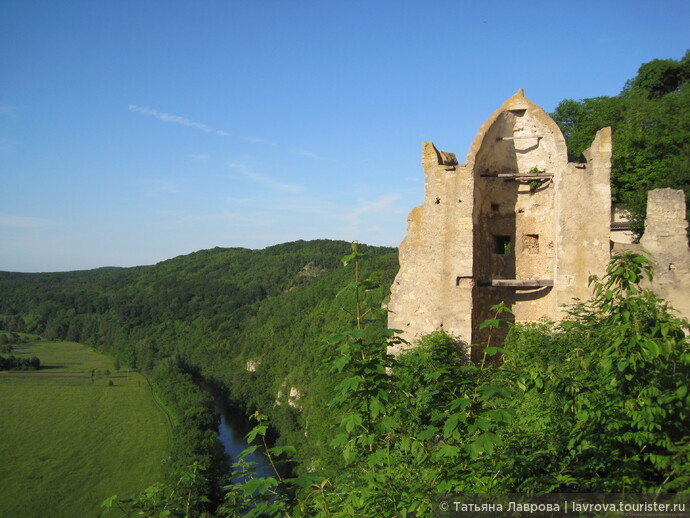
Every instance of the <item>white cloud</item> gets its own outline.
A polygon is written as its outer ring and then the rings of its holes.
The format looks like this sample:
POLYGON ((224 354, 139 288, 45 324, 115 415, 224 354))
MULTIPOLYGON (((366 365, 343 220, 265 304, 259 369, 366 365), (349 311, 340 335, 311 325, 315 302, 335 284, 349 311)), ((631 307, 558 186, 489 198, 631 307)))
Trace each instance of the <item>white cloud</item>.
POLYGON ((309 151, 296 149, 291 149, 290 153, 312 159, 317 160, 326 160, 325 158, 313 152, 309 151))
POLYGON ((175 183, 162 180, 158 180, 160 181, 155 181, 153 187, 154 191, 159 192, 169 192, 174 193, 178 192, 178 187, 175 183))
POLYGON ((152 108, 130 104, 127 108, 131 111, 145 115, 152 116, 164 122, 174 123, 198 129, 207 133, 211 133, 225 137, 230 136, 230 134, 222 130, 217 130, 203 123, 198 122, 179 116, 160 112, 152 108))
POLYGON ((303 187, 291 184, 283 183, 270 177, 252 170, 245 165, 237 162, 232 162, 228 164, 229 168, 236 171, 245 177, 257 183, 263 184, 280 191, 297 193, 302 191, 303 187))
POLYGON ((395 193, 381 195, 373 201, 359 200, 358 206, 349 213, 349 217, 354 219, 364 214, 371 214, 385 212, 389 212, 390 208, 395 202, 401 198, 402 195, 395 193))
POLYGON ((343 229, 349 236, 358 236, 367 237, 374 229, 374 225, 382 215, 387 216, 397 211, 391 207, 401 198, 401 195, 396 193, 388 193, 380 196, 373 200, 368 200, 360 199, 356 207, 346 212, 343 218, 346 224, 343 229), (376 218, 372 215, 378 215, 376 218), (372 216, 367 218, 364 216, 372 216))
POLYGON ((241 139, 253 144, 258 143, 264 143, 269 144, 277 147, 277 143, 275 142, 270 141, 266 139, 258 137, 246 136, 242 136, 241 139))
POLYGON ((53 221, 42 218, 19 216, 14 215, 0 214, 0 227, 19 228, 38 228, 50 226, 55 224, 53 221))
POLYGON ((193 228, 200 223, 207 223, 220 222, 223 226, 240 227, 247 228, 251 230, 271 225, 273 221, 270 215, 257 211, 251 211, 236 209, 223 209, 216 212, 198 213, 175 211, 157 211, 160 215, 171 221, 176 225, 192 225, 193 228))

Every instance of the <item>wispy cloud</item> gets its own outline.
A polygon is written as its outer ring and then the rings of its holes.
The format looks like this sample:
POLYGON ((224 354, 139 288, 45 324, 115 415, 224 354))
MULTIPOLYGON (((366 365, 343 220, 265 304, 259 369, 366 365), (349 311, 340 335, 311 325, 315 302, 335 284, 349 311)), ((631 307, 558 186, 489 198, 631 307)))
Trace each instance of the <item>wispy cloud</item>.
POLYGON ((4 214, 0 214, 0 227, 19 228, 38 228, 50 226, 56 224, 52 221, 47 219, 41 218, 21 216, 4 214))
POLYGON ((373 229, 372 224, 374 222, 383 215, 391 214, 394 205, 402 196, 397 193, 390 193, 381 195, 373 200, 359 199, 357 205, 353 208, 345 212, 343 219, 345 223, 343 230, 350 236, 364 236, 373 229), (378 215, 375 217, 367 217, 367 216, 378 215))
POLYGON ((158 211, 158 214, 167 218, 171 221, 181 224, 207 222, 227 222, 237 226, 247 226, 251 228, 258 226, 270 225, 272 221, 270 215, 265 214, 258 211, 236 210, 223 209, 217 212, 196 213, 173 211, 158 211))
POLYGON ((234 162, 228 163, 228 168, 237 172, 243 176, 257 183, 259 183, 280 191, 297 193, 302 191, 303 187, 297 185, 284 183, 265 175, 254 171, 242 163, 234 162))
POLYGON ((290 149, 289 152, 296 155, 316 160, 326 160, 325 158, 313 152, 304 150, 296 149, 290 149))
POLYGON ((369 201, 365 200, 360 200, 357 207, 349 213, 350 218, 356 218, 364 214, 371 214, 384 212, 388 212, 394 203, 401 198, 401 195, 396 193, 392 193, 379 196, 379 197, 374 200, 369 201))
POLYGON ((223 130, 218 130, 211 127, 206 124, 198 122, 179 116, 157 111, 157 110, 148 107, 131 104, 127 107, 130 111, 145 115, 152 116, 164 122, 179 124, 181 125, 198 129, 207 133, 212 133, 220 136, 227 137, 231 135, 223 130))
POLYGON ((138 188, 143 188, 147 194, 170 193, 176 193, 179 189, 179 185, 176 183, 167 179, 159 178, 138 178, 131 183, 138 188))
POLYGON ((271 145, 276 146, 279 145, 275 142, 273 142, 263 138, 250 136, 242 136, 241 139, 253 144, 262 143, 268 144, 271 145))
POLYGON ((175 183, 162 180, 154 181, 153 188, 155 192, 170 192, 174 193, 178 192, 178 187, 175 183))

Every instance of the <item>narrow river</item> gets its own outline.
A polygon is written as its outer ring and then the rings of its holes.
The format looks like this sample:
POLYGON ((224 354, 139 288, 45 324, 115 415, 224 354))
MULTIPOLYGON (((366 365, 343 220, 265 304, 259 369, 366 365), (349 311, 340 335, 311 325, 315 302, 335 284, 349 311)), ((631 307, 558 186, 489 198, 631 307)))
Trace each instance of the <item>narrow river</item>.
MULTIPOLYGON (((216 405, 216 409, 220 417, 220 423, 218 433, 219 439, 223 445, 226 452, 230 457, 232 463, 237 462, 240 453, 248 447, 245 437, 250 428, 245 420, 244 416, 239 415, 229 408, 225 407, 217 401, 216 405)), ((256 463, 255 467, 257 476, 262 477, 275 477, 275 474, 269 461, 263 453, 263 445, 245 460, 256 463)))

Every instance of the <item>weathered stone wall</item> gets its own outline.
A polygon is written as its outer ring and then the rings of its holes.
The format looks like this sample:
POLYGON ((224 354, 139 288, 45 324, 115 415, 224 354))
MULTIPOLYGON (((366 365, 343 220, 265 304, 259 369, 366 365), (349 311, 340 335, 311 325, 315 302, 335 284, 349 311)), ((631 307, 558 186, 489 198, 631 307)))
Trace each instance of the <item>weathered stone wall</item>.
POLYGON ((592 146, 584 153, 586 164, 568 164, 567 173, 561 176, 556 209, 558 216, 557 267, 556 281, 553 288, 556 293, 556 312, 545 316, 556 318, 560 317, 559 309, 562 305, 571 303, 573 298, 588 299, 592 293, 587 281, 590 275, 604 275, 610 256, 611 194, 610 188, 611 148, 611 128, 604 128, 597 133, 592 146))
MULTIPOLYGON (((412 210, 408 219, 408 233, 400 247, 400 270, 391 289, 389 326, 402 331, 402 337, 412 343, 421 336, 441 328, 464 343, 484 343, 487 334, 479 329, 480 322, 493 316, 489 307, 504 301, 519 322, 562 318, 563 307, 577 298, 585 300, 591 296, 590 275, 604 276, 611 254, 612 216, 610 178, 612 149, 611 128, 599 130, 581 165, 568 162, 565 140, 557 125, 546 113, 525 98, 521 89, 481 126, 463 165, 458 164, 454 154, 437 150, 431 142, 423 143, 422 160, 425 176, 425 199, 423 205, 412 210)), ((656 277, 650 287, 661 297, 669 301, 685 316, 690 318, 690 252, 687 247, 684 192, 665 189, 649 192, 647 230, 640 245, 615 244, 616 249, 645 250, 653 255, 656 277)))
POLYGON ((645 232, 638 244, 616 244, 614 250, 618 251, 629 250, 645 253, 652 259, 654 268, 653 282, 642 285, 651 289, 658 296, 667 301, 684 317, 690 319, 690 250, 687 243, 687 230, 685 195, 683 191, 667 188, 654 190, 648 193, 647 214, 645 224, 645 232))
MULTIPOLYGON (((453 154, 439 151, 430 143, 423 143, 422 160, 426 177, 424 204, 411 212, 408 221, 408 233, 400 248, 400 270, 393 285, 389 310, 389 326, 402 330, 402 337, 412 342, 425 334, 441 328, 464 343, 481 343, 487 337, 477 328, 483 320, 492 316, 489 307, 504 301, 521 323, 542 318, 559 319, 563 306, 576 298, 586 299, 590 296, 589 275, 604 275, 610 257, 611 207, 610 174, 612 149, 610 127, 599 131, 582 164, 568 163, 565 140, 557 125, 545 112, 525 98, 521 89, 489 118, 480 128, 463 165, 458 165, 453 154)), ((664 290, 672 296, 683 283, 677 276, 686 267, 680 245, 675 244, 677 251, 664 290)), ((683 224, 676 221, 678 208, 657 215, 661 227, 673 226, 675 235, 683 224)), ((669 248, 661 233, 654 231, 650 247, 669 248)))
POLYGON ((473 164, 475 208, 474 258, 476 283, 473 293, 473 343, 485 342, 487 331, 478 330, 478 323, 492 316, 490 306, 503 302, 510 307, 517 321, 534 320, 553 313, 554 304, 551 287, 526 289, 486 286, 492 280, 506 279, 519 281, 540 280, 552 281, 555 275, 556 265, 555 245, 557 238, 555 203, 560 180, 567 168, 567 153, 565 142, 559 129, 546 113, 525 98, 520 91, 510 99, 482 126, 467 158, 468 164, 473 164), (532 172, 551 176, 547 178, 529 177, 532 172), (521 175, 526 178, 500 176, 507 174, 521 175))
POLYGON ((408 218, 408 234, 399 248, 400 262, 405 265, 400 271, 391 289, 391 299, 389 305, 389 327, 403 331, 403 337, 410 341, 438 329, 444 329, 459 338, 468 337, 471 330, 472 248, 472 234, 473 230, 472 211, 473 202, 470 176, 465 166, 457 164, 454 155, 438 151, 431 142, 423 143, 422 162, 425 174, 425 199, 423 205, 412 210, 408 218))

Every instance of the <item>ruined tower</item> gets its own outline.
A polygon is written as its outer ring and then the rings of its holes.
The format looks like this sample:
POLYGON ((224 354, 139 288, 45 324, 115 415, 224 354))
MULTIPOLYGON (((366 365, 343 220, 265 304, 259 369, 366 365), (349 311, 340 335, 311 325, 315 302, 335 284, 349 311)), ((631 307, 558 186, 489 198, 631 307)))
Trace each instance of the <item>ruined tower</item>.
POLYGON ((604 274, 610 255, 611 198, 610 191, 611 131, 607 127, 598 132, 581 165, 569 162, 564 138, 556 123, 541 109, 525 98, 522 89, 502 105, 480 128, 463 165, 458 163, 454 154, 437 150, 429 141, 422 145, 422 161, 425 174, 425 199, 423 205, 413 209, 408 218, 408 234, 400 246, 400 270, 393 284, 389 306, 389 327, 402 330, 402 337, 411 342, 424 334, 440 329, 466 343, 479 343, 484 339, 478 323, 491 316, 489 307, 503 301, 510 307, 517 321, 536 320, 543 317, 558 319, 562 306, 576 297, 586 299, 589 295, 587 280, 591 274, 604 274))

